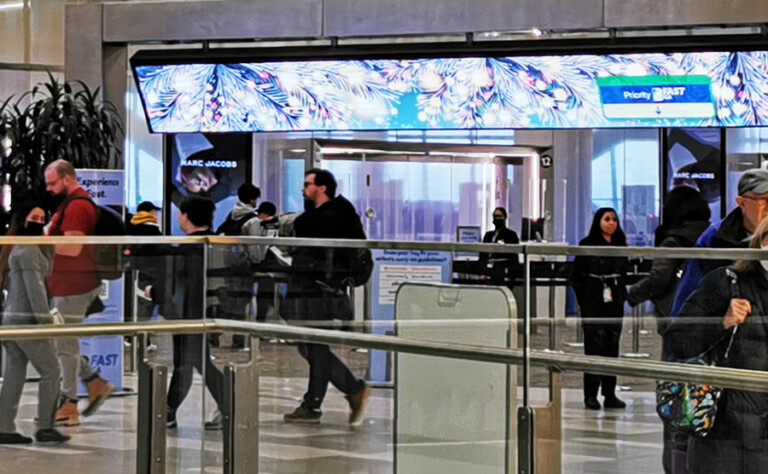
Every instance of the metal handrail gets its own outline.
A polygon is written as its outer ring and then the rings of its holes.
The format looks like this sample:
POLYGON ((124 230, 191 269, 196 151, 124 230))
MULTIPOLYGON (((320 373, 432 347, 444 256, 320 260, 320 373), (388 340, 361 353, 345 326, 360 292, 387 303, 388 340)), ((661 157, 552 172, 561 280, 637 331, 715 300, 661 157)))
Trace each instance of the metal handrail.
MULTIPOLYGON (((29 339, 82 336, 134 335, 146 333, 195 333, 218 332, 247 333, 254 335, 263 335, 304 342, 351 345, 358 347, 430 356, 516 365, 521 365, 524 361, 522 350, 447 343, 368 334, 363 334, 295 326, 212 319, 203 320, 67 325, 7 326, 0 327, 0 340, 29 339)), ((768 372, 739 369, 687 365, 683 364, 565 354, 542 350, 530 350, 530 364, 565 371, 574 371, 691 382, 703 382, 741 390, 768 391, 768 372)))
POLYGON ((750 249, 622 247, 605 247, 575 246, 557 243, 550 245, 538 243, 529 243, 516 245, 485 243, 419 242, 411 241, 326 239, 283 237, 168 236, 156 237, 134 236, 23 237, 13 236, 0 237, 0 245, 80 244, 123 245, 170 245, 193 244, 226 245, 269 245, 295 247, 354 248, 363 248, 387 250, 405 250, 467 252, 476 252, 502 254, 527 254, 533 256, 568 256, 591 255, 655 258, 669 258, 684 259, 691 258, 732 260, 745 259, 768 259, 768 250, 750 249))

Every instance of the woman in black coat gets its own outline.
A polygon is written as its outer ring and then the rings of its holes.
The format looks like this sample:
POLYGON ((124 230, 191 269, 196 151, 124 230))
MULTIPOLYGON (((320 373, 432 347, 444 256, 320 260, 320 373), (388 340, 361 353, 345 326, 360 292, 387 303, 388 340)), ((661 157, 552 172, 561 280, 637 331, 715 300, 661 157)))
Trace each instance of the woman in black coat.
MULTIPOLYGON (((714 345, 719 366, 764 371, 768 370, 768 260, 742 260, 735 265, 737 279, 734 285, 723 267, 709 273, 701 281, 698 287, 685 302, 667 332, 674 356, 682 359, 697 355, 714 345), (734 325, 739 325, 727 359, 723 359, 734 325)), ((706 438, 689 437, 687 468, 688 473, 768 473, 768 393, 725 388, 719 401, 717 416, 711 431, 706 438)), ((768 220, 763 220, 756 230, 749 248, 768 249, 768 220)))
MULTIPOLYGON (((627 266, 627 259, 623 257, 606 257, 596 256, 577 256, 574 261, 572 276, 572 283, 581 312, 585 354, 612 357, 618 357, 626 292, 624 282, 627 266)), ((626 237, 619 224, 616 211, 611 208, 600 208, 595 214, 589 234, 579 242, 579 246, 626 246, 626 237)), ((602 387, 605 408, 626 408, 625 403, 615 396, 617 378, 613 376, 584 373, 584 402, 587 409, 599 410, 601 406, 597 398, 598 390, 602 387)))

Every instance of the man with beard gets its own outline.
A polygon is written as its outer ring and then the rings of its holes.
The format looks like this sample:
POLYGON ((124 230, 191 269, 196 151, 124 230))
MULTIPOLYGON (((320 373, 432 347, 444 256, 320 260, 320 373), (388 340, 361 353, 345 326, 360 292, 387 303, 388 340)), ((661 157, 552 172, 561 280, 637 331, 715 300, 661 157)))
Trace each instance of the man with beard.
MULTIPOLYGON (((329 249, 318 247, 302 247, 293 252, 293 266, 298 273, 288 287, 283 317, 298 321, 330 321, 336 319, 351 319, 352 313, 346 288, 335 288, 328 277, 334 270, 351 264, 344 249, 329 249)), ((284 421, 291 423, 319 423, 322 415, 321 407, 330 382, 345 395, 350 407, 349 424, 356 425, 362 421, 364 411, 371 389, 362 379, 358 379, 326 344, 298 343, 299 354, 309 362, 309 377, 308 388, 299 407, 292 412, 284 415, 284 421)), ((365 239, 365 234, 359 217, 353 205, 342 196, 336 196, 337 184, 334 177, 328 170, 311 169, 305 173, 303 196, 308 203, 307 210, 297 218, 294 225, 296 237, 331 239, 365 239)))
MULTIPOLYGON (((56 244, 52 271, 48 279, 48 284, 52 308, 57 308, 67 324, 78 324, 83 322, 87 309, 97 296, 101 282, 94 272, 95 247, 78 244, 56 244)), ((88 192, 78 184, 76 172, 72 164, 64 160, 58 160, 48 165, 44 173, 47 191, 53 194, 58 203, 48 231, 49 236, 81 236, 92 235, 98 219, 98 211, 88 192), (89 199, 75 198, 80 195, 89 199)), ((63 337, 55 340, 62 372, 62 401, 56 416, 56 423, 74 427, 80 423, 77 402, 77 385, 78 373, 88 390, 89 403, 82 413, 85 417, 93 414, 116 388, 102 378, 81 355, 78 337, 63 337)))

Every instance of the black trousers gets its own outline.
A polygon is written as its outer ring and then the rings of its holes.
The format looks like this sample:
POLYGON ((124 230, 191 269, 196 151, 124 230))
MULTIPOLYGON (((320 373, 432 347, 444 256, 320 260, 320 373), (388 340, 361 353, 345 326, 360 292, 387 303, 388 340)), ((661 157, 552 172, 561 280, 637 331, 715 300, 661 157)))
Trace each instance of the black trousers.
POLYGON ((173 355, 174 367, 168 392, 167 405, 169 411, 176 411, 182 403, 188 394, 193 382, 193 369, 196 369, 198 373, 203 374, 203 367, 205 367, 204 376, 205 385, 209 390, 218 406, 222 407, 224 381, 222 372, 214 365, 210 356, 209 344, 202 334, 195 334, 191 335, 173 335, 173 355))
POLYGON ((256 311, 256 321, 261 322, 266 322, 269 309, 274 307, 275 293, 275 282, 274 278, 264 277, 257 278, 257 291, 256 296, 257 300, 256 311))
MULTIPOLYGON (((622 327, 621 323, 609 323, 605 324, 595 323, 582 323, 584 335, 584 351, 585 355, 592 355, 610 357, 619 357, 619 345, 622 327)), ((584 373, 584 385, 583 389, 585 398, 596 398, 600 388, 603 396, 610 397, 614 395, 617 382, 616 376, 594 374, 584 373)))
POLYGON ((329 382, 346 395, 352 395, 357 393, 364 387, 364 383, 361 379, 357 379, 351 371, 327 345, 323 344, 300 343, 298 346, 299 354, 309 362, 309 378, 308 389, 304 396, 303 404, 306 408, 319 410, 326 394, 329 382))

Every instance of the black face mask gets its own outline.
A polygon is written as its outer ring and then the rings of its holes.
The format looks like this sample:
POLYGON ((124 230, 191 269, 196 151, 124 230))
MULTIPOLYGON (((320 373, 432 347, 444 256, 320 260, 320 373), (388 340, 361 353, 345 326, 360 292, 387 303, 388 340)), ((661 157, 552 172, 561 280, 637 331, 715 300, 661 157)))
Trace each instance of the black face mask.
POLYGON ((35 222, 27 222, 25 226, 21 231, 21 235, 26 236, 43 236, 44 224, 35 222))
POLYGON ((493 219, 493 224, 497 230, 501 229, 505 227, 505 219, 493 219))

